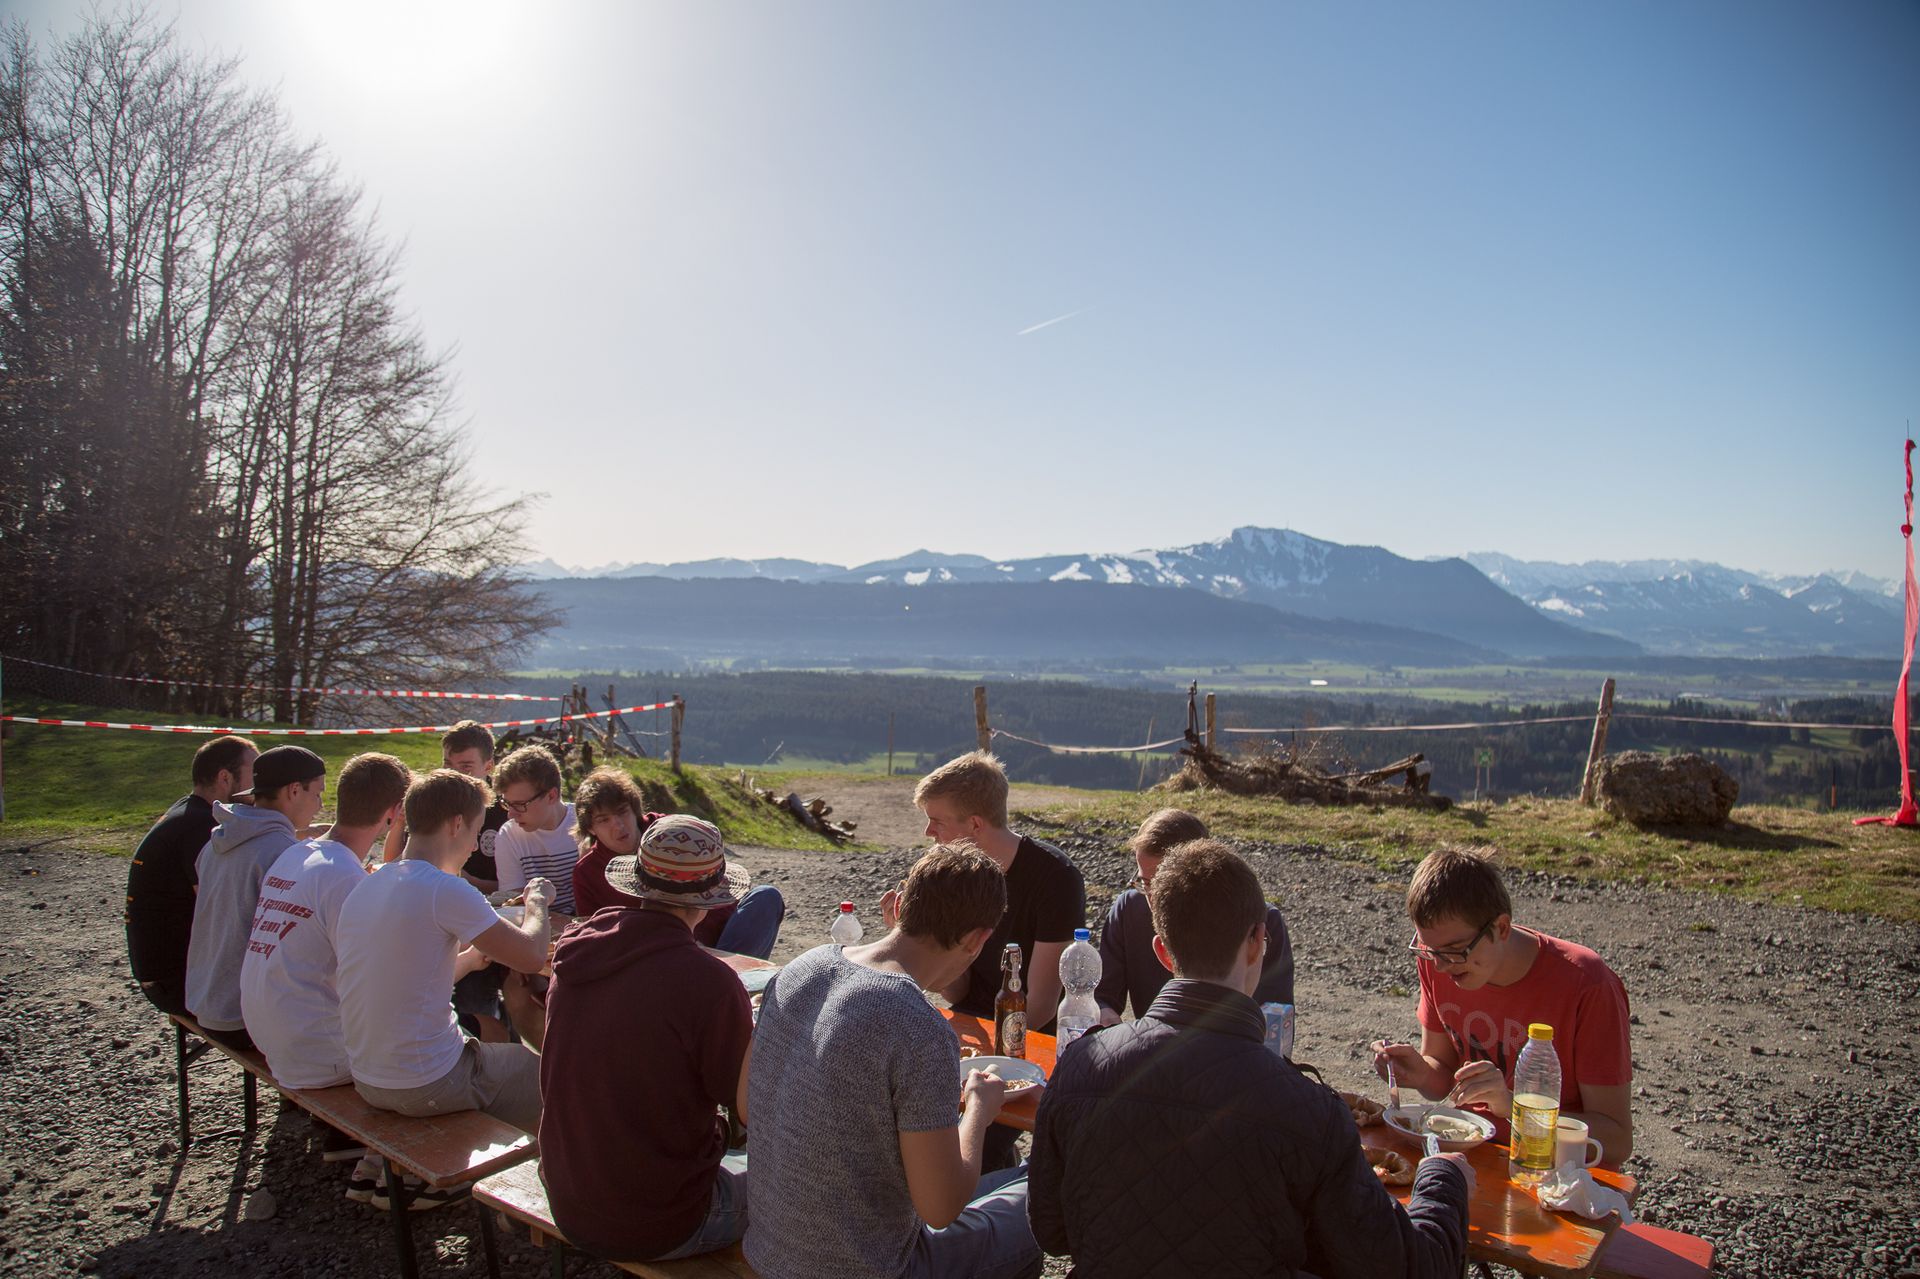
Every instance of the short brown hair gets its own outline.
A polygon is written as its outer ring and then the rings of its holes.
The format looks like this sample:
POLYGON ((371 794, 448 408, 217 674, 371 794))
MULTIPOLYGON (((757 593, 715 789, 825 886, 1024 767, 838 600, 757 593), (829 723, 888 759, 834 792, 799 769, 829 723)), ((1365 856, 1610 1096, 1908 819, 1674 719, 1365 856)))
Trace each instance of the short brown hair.
POLYGON ((1194 813, 1175 808, 1164 808, 1149 815, 1128 843, 1129 850, 1137 855, 1161 859, 1175 846, 1193 841, 1206 839, 1209 833, 1203 821, 1194 813))
POLYGON ((923 777, 916 787, 913 798, 915 806, 922 806, 930 797, 950 800, 961 817, 979 817, 993 827, 1007 827, 1008 782, 1003 766, 990 752, 977 750, 950 761, 923 777))
POLYGON ((366 827, 377 824, 394 805, 402 802, 413 780, 413 774, 404 762, 389 754, 369 752, 354 756, 342 766, 336 782, 337 820, 343 826, 366 827))
POLYGON ((193 758, 191 772, 192 784, 197 787, 212 785, 223 770, 237 775, 247 753, 258 754, 258 747, 250 738, 234 735, 225 735, 211 739, 199 747, 193 758))
POLYGON ((500 791, 517 782, 526 782, 534 785, 540 793, 562 786, 562 777, 559 763, 553 754, 544 746, 533 744, 515 749, 499 763, 494 774, 494 785, 500 791))
POLYGON ((457 817, 477 822, 494 797, 487 783, 444 767, 418 777, 405 793, 403 809, 408 830, 418 835, 431 835, 439 832, 457 817))
POLYGON ((593 771, 579 784, 573 800, 575 819, 573 833, 576 839, 589 838, 594 821, 599 817, 624 805, 633 811, 637 823, 645 817, 645 797, 633 777, 620 768, 602 767, 593 771))
POLYGON ((485 725, 471 720, 463 720, 458 723, 440 739, 444 753, 452 754, 468 750, 479 750, 485 760, 491 763, 495 750, 495 739, 491 729, 485 725))
POLYGON ((1466 848, 1446 847, 1429 854, 1417 868, 1407 891, 1408 916, 1417 927, 1429 927, 1451 917, 1478 926, 1512 913, 1511 897, 1499 873, 1488 856, 1466 848))
POLYGON ((959 946, 968 932, 997 927, 1006 911, 1006 876, 990 858, 969 844, 935 845, 916 861, 902 886, 897 925, 906 936, 932 939, 937 945, 950 949, 959 946))
POLYGON ((1241 949, 1264 920, 1267 908, 1257 876, 1243 859, 1218 840, 1206 839, 1185 842, 1169 850, 1155 875, 1150 900, 1154 929, 1172 954, 1183 976, 1202 979, 1220 979, 1230 971, 1241 949))

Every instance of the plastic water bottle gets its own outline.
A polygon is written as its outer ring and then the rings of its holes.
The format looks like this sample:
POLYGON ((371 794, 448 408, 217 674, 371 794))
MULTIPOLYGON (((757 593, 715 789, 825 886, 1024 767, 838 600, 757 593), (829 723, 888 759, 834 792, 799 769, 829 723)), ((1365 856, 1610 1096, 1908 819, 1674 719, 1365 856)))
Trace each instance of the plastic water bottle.
POLYGON ((854 903, 844 900, 840 905, 829 930, 831 942, 841 946, 856 944, 861 940, 864 930, 855 913, 854 903))
POLYGON ((1538 1185, 1553 1173, 1556 1159, 1557 1126, 1561 1093, 1561 1068, 1553 1040, 1553 1027, 1536 1022, 1528 1027, 1528 1041, 1516 1061, 1513 1084, 1510 1143, 1510 1180, 1521 1185, 1538 1185))
POLYGON ((1063 952, 1060 963, 1060 974, 1065 997, 1057 1013, 1057 1048, 1063 1048, 1099 1022, 1099 1012, 1094 993, 1103 971, 1099 951, 1090 943, 1090 929, 1075 929, 1075 939, 1063 952))

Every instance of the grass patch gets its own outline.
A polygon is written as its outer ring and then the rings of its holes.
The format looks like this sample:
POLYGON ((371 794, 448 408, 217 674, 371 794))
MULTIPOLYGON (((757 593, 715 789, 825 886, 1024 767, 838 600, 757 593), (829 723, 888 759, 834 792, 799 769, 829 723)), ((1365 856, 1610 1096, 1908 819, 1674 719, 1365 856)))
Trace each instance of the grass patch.
MULTIPOLYGON (((6 805, 0 839, 11 845, 58 840, 65 846, 127 854, 164 810, 189 790, 192 755, 207 738, 200 736, 10 724, 4 742, 6 805)), ((653 810, 691 813, 715 822, 732 842, 798 849, 829 849, 835 846, 737 787, 733 770, 690 766, 676 776, 665 763, 652 760, 619 760, 638 780, 653 810)), ((398 734, 380 737, 259 738, 261 748, 293 741, 320 753, 333 777, 348 758, 372 749, 393 754, 418 771, 440 766, 438 734, 398 734)), ((53 718, 100 718, 98 709, 8 699, 10 712, 53 718)), ((111 717, 122 722, 185 723, 185 717, 124 711, 111 717)), ((333 812, 329 801, 321 820, 333 812)))
POLYGON ((1224 794, 1191 792, 1176 796, 1101 792, 1090 803, 1037 809, 1021 815, 1045 826, 1096 825, 1129 832, 1149 813, 1172 802, 1200 814, 1216 833, 1230 838, 1319 845, 1403 877, 1420 858, 1444 844, 1490 846, 1507 865, 1594 880, 1629 879, 1669 887, 1729 893, 1761 900, 1920 922, 1920 833, 1883 826, 1854 826, 1849 814, 1769 806, 1740 806, 1727 826, 1714 832, 1643 830, 1570 800, 1524 798, 1503 804, 1430 813, 1391 808, 1330 808, 1224 794))

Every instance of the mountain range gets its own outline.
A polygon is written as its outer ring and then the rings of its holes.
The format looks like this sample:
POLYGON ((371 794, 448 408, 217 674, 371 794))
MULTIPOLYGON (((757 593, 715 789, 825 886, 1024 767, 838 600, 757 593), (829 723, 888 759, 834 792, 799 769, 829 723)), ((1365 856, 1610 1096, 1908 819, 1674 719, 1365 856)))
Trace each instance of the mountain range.
POLYGON ((850 567, 790 558, 623 563, 580 572, 547 561, 521 566, 572 619, 542 647, 543 660, 578 660, 586 650, 611 663, 621 646, 787 661, 853 655, 1054 663, 1075 656, 1106 661, 1124 656, 1173 662, 1339 660, 1443 665, 1462 661, 1627 656, 1642 652, 1695 656, 1888 655, 1898 650, 1901 606, 1893 585, 1858 573, 1773 577, 1700 561, 1542 563, 1484 551, 1457 558, 1407 559, 1380 548, 1332 543, 1291 530, 1242 527, 1219 539, 1161 550, 1050 555, 1008 560, 926 550, 850 567), (655 623, 662 610, 676 619, 671 627, 655 623))

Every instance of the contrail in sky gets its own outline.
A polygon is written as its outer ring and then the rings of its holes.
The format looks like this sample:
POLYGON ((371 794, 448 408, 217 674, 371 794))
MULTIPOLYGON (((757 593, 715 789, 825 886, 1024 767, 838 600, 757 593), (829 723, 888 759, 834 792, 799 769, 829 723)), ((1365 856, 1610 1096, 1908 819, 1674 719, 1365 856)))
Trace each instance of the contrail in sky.
POLYGON ((1024 336, 1071 319, 1087 312, 1093 308, 1089 307, 1067 313, 1028 327, 1017 332, 1015 336, 1024 336))

